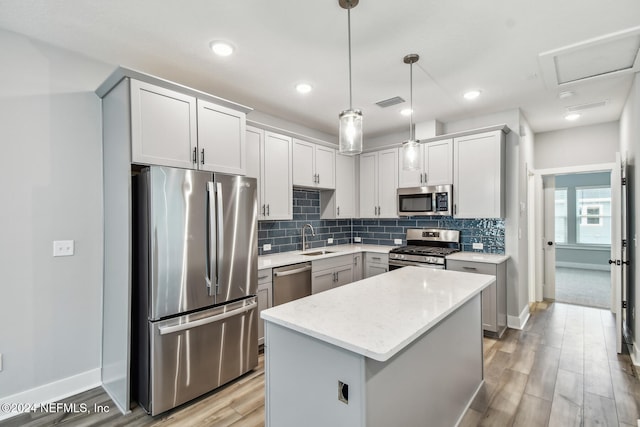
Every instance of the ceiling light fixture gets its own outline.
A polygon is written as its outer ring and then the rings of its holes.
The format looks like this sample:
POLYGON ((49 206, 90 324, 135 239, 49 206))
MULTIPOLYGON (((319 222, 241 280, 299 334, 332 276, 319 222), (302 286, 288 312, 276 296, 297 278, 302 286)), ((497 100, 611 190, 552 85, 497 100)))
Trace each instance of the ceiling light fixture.
POLYGON ((358 5, 359 0, 337 0, 341 8, 347 9, 348 17, 348 47, 349 69, 349 109, 342 111, 339 115, 339 151, 341 154, 352 155, 361 154, 363 145, 362 124, 363 117, 361 110, 354 110, 352 106, 352 89, 351 66, 351 37, 350 14, 350 10, 358 5))
POLYGON ((234 52, 234 48, 229 43, 221 41, 214 41, 210 43, 210 47, 211 49, 216 55, 224 57, 229 56, 234 52))
POLYGON ((569 113, 565 115, 565 119, 569 121, 574 121, 580 118, 581 116, 582 115, 576 112, 572 112, 574 113, 569 113))
POLYGON ((481 91, 479 90, 472 90, 467 92, 463 95, 465 99, 469 100, 473 100, 479 97, 481 93, 481 91))
POLYGON ((296 89, 298 93, 302 94, 306 94, 312 91, 312 87, 310 84, 304 83, 300 83, 296 85, 296 89))
POLYGON ((410 108, 405 108, 400 111, 400 114, 404 116, 410 116, 412 114, 413 110, 410 108))
POLYGON ((403 62, 410 65, 410 128, 409 139, 403 143, 402 148, 404 161, 403 166, 403 170, 415 170, 419 169, 419 145, 417 139, 415 141, 413 123, 413 85, 412 70, 413 64, 419 60, 419 54, 408 54, 403 58, 403 62))

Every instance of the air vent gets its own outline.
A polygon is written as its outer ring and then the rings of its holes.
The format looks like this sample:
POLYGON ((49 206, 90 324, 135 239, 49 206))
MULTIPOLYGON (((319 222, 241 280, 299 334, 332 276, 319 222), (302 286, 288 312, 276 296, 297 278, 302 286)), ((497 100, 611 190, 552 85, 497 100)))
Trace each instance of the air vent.
POLYGON ((376 102, 376 106, 377 105, 382 108, 386 108, 395 105, 405 102, 405 100, 398 96, 394 97, 376 102))
POLYGON ((596 102, 584 104, 571 106, 567 107, 566 110, 568 112, 575 112, 582 111, 590 109, 603 107, 607 104, 607 100, 596 102))

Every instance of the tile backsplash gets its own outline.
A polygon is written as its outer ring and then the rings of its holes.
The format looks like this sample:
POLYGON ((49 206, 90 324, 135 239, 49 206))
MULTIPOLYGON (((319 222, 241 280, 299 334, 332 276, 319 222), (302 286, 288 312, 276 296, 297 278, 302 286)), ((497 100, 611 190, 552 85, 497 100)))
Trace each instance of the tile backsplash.
POLYGON ((404 246, 407 228, 442 228, 459 230, 462 251, 473 251, 472 243, 483 243, 482 252, 504 254, 505 250, 505 234, 504 219, 455 219, 451 217, 385 219, 352 219, 326 220, 320 219, 320 194, 318 190, 305 190, 295 188, 293 196, 293 220, 273 221, 258 221, 258 233, 259 255, 298 250, 302 250, 301 228, 308 223, 312 225, 316 235, 312 236, 309 229, 305 230, 307 241, 312 248, 327 246, 327 238, 334 238, 333 245, 351 243, 353 237, 360 237, 363 244, 394 245, 394 239, 401 239, 404 246), (271 244, 271 251, 263 251, 264 244, 271 244))

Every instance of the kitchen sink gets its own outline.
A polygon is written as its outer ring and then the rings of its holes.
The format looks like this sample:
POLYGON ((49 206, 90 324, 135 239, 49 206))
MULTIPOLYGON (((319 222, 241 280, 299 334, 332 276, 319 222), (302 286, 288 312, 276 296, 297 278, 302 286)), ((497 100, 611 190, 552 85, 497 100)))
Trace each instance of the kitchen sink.
POLYGON ((331 251, 321 250, 319 251, 307 252, 303 252, 302 255, 309 256, 316 256, 333 253, 336 251, 331 251))

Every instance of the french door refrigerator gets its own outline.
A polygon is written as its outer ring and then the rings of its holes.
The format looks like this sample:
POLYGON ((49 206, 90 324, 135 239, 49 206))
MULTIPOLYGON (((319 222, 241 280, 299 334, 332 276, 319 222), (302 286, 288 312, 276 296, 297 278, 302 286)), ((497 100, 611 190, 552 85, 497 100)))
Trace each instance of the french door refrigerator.
POLYGON ((150 414, 156 415, 210 391, 255 368, 258 364, 257 265, 257 190, 255 178, 250 178, 156 166, 143 169, 134 179, 133 188, 134 250, 134 327, 132 331, 133 365, 133 393, 141 406, 150 414))

